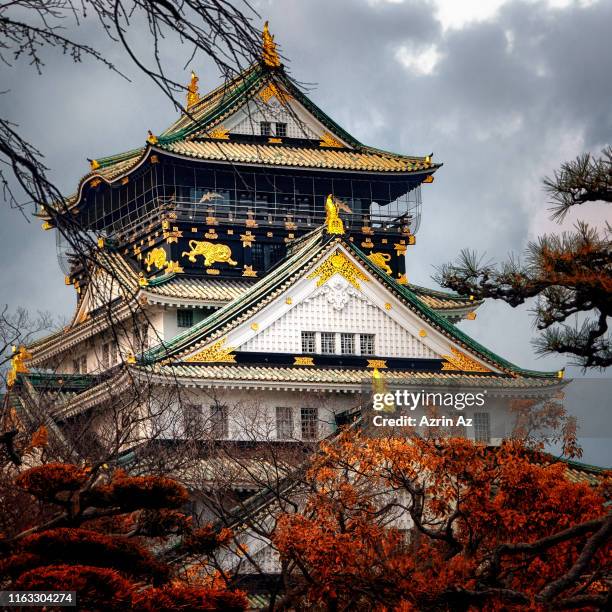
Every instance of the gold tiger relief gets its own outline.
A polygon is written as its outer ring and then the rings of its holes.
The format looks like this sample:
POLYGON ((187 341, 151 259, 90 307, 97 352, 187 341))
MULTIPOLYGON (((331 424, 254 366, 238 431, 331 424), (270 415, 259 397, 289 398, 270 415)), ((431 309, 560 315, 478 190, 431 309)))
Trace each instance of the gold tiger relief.
POLYGON ((389 275, 392 275, 392 270, 388 263, 391 259, 391 255, 385 253, 377 252, 373 252, 367 256, 373 263, 379 267, 389 275))
POLYGON ((195 263, 199 255, 203 256, 204 260, 204 265, 208 267, 218 262, 223 263, 227 263, 232 266, 238 265, 232 258, 232 253, 229 246, 222 244, 217 244, 205 241, 189 240, 190 251, 184 251, 182 254, 183 257, 187 256, 190 262, 195 263))

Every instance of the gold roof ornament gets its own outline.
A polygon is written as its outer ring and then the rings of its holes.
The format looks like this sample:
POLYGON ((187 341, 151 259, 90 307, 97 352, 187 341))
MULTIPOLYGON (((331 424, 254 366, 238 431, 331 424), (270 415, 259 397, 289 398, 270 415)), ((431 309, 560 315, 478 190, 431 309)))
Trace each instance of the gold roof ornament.
POLYGON ((346 204, 331 194, 328 194, 325 207, 326 209, 326 220, 327 232, 330 234, 335 234, 342 235, 345 233, 343 221, 339 216, 340 209, 341 210, 350 214, 353 211, 346 204))
POLYGON ((191 73, 191 79, 189 84, 187 88, 187 108, 192 107, 200 101, 199 89, 198 84, 199 79, 193 70, 191 73))
POLYGON ((91 171, 94 171, 100 168, 100 166, 99 162, 95 159, 86 158, 90 164, 90 167, 91 171))
POLYGON ((153 144, 157 144, 158 140, 158 138, 153 134, 151 130, 148 130, 147 141, 148 143, 153 144))
POLYGON ((262 33, 263 48, 262 59, 267 66, 274 68, 280 67, 281 63, 280 58, 276 49, 277 45, 274 41, 274 36, 270 34, 269 30, 268 21, 266 21, 262 33))
POLYGON ((19 346, 19 348, 13 345, 13 356, 11 359, 11 368, 8 373, 6 383, 8 388, 12 387, 16 381, 19 373, 28 373, 29 371, 25 363, 27 360, 32 358, 32 354, 28 352, 24 346, 19 346))

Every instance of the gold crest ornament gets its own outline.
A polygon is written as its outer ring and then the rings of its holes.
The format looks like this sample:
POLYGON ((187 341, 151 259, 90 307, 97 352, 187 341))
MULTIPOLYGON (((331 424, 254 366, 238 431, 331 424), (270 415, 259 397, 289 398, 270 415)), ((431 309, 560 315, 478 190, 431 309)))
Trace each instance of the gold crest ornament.
POLYGON ((317 288, 323 285, 335 274, 339 274, 345 278, 355 289, 360 289, 360 281, 368 281, 368 277, 364 274, 339 250, 335 254, 328 258, 313 272, 308 277, 308 279, 313 279, 318 277, 317 284, 317 288))
POLYGON ((219 244, 203 241, 189 240, 190 251, 181 253, 183 257, 187 256, 192 263, 195 263, 198 256, 203 256, 204 260, 204 264, 207 268, 217 262, 226 263, 234 267, 238 263, 232 259, 232 252, 230 247, 223 244, 219 244))

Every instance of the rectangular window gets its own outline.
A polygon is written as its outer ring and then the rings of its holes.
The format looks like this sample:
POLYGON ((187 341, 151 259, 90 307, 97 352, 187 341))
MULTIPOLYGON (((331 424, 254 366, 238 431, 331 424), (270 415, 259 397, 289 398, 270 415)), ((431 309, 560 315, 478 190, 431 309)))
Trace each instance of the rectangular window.
POLYGON ((375 339, 374 334, 360 334, 360 349, 361 355, 375 355, 375 339))
POLYGON ((291 407, 276 407, 276 424, 277 438, 285 440, 293 438, 293 415, 291 407))
POLYGON ((476 442, 490 443, 490 415, 486 412, 476 412, 474 415, 474 437, 476 442))
POLYGON ((119 359, 119 352, 118 345, 116 341, 113 341, 110 346, 110 361, 111 365, 118 363, 119 359))
POLYGON ((302 353, 316 353, 316 333, 311 331, 302 331, 301 334, 301 341, 302 353))
POLYGON ((88 356, 84 355, 80 358, 80 366, 79 370, 81 374, 83 374, 87 373, 87 357, 88 356))
POLYGON ((80 373, 79 372, 79 361, 78 359, 74 359, 72 362, 73 366, 73 372, 76 374, 80 373))
POLYGON ((210 411, 211 419, 210 417, 211 425, 211 434, 214 439, 222 439, 228 437, 228 410, 226 405, 216 404, 211 407, 210 411))
POLYGON ((101 349, 101 362, 102 368, 107 369, 110 365, 110 343, 103 343, 101 349))
POLYGON ((318 408, 301 408, 301 431, 302 439, 307 440, 312 440, 317 438, 317 434, 318 408))
POLYGON ((260 134, 263 136, 271 136, 271 123, 266 121, 262 121, 261 123, 260 121, 260 134))
POLYGON ((341 344, 341 354, 355 354, 355 338, 354 334, 346 333, 342 333, 340 338, 341 344))
POLYGON ((286 123, 276 122, 275 127, 275 136, 278 137, 286 137, 287 135, 287 125, 286 123))
POLYGON ((202 408, 200 405, 192 404, 183 404, 183 421, 185 437, 192 438, 198 438, 202 436, 203 428, 203 419, 202 408))
POLYGON ((321 332, 321 352, 325 354, 333 354, 336 352, 335 347, 335 333, 331 332, 321 332))
POLYGON ((193 326, 193 311, 186 309, 177 309, 177 327, 182 328, 188 328, 193 326))

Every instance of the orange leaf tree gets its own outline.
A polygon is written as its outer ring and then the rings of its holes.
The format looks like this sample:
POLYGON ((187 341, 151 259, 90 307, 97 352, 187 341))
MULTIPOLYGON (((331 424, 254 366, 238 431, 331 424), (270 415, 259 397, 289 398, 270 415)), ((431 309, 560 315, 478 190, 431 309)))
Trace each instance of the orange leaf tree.
POLYGON ((565 478, 566 464, 553 462, 515 441, 493 450, 466 440, 374 439, 347 433, 324 447, 308 473, 309 492, 301 512, 281 516, 273 539, 286 566, 291 568, 292 585, 285 594, 285 605, 301 607, 324 605, 337 610, 360 609, 438 610, 593 609, 609 603, 611 518, 605 506, 605 478, 598 487, 570 482, 565 478))

